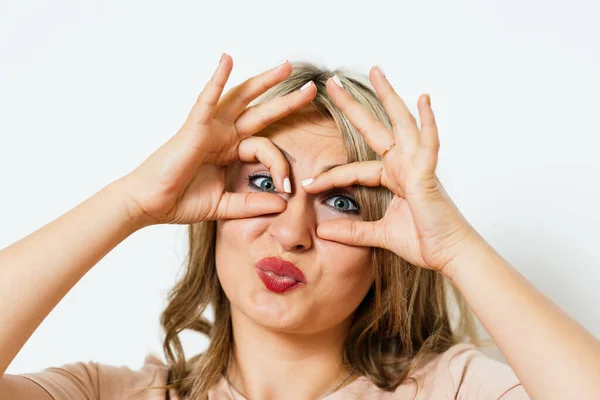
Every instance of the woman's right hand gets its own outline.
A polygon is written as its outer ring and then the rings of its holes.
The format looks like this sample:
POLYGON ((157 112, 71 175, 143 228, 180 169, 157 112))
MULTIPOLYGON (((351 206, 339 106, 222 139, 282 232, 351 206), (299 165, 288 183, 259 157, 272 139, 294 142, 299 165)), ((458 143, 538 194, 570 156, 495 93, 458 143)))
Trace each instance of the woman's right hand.
POLYGON ((119 180, 119 186, 125 193, 129 213, 136 223, 145 226, 157 224, 187 224, 216 219, 242 218, 283 211, 287 204, 281 197, 272 193, 230 193, 225 190, 224 172, 226 166, 236 161, 259 162, 270 169, 276 187, 281 193, 290 191, 289 166, 281 151, 267 138, 251 136, 273 122, 310 103, 316 94, 316 87, 312 82, 303 89, 258 105, 247 108, 250 102, 273 86, 289 77, 292 70, 291 63, 287 62, 248 80, 230 90, 221 98, 222 92, 232 69, 233 61, 229 55, 223 54, 219 65, 199 96, 182 128, 170 139, 133 171, 119 180))

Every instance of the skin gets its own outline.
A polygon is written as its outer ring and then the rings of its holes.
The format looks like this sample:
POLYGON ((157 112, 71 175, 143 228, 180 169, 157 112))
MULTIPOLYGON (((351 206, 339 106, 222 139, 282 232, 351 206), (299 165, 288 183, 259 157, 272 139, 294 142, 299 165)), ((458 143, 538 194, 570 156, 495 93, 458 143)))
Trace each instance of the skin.
MULTIPOLYGON (((237 234, 254 249, 238 265, 220 259, 219 275, 230 297, 235 300, 234 326, 241 362, 233 367, 234 385, 240 390, 270 398, 291 398, 289 393, 317 397, 338 380, 337 367, 331 364, 340 348, 334 348, 345 328, 343 317, 353 305, 327 304, 338 309, 329 322, 315 306, 334 294, 330 291, 315 292, 295 304, 263 295, 251 279, 244 285, 230 271, 249 265, 256 249, 306 256, 300 264, 312 285, 342 287, 333 278, 354 282, 364 269, 356 263, 337 270, 328 255, 350 246, 387 248, 418 267, 439 271, 454 283, 498 346, 527 392, 514 393, 512 398, 555 399, 600 399, 600 341, 542 294, 488 244, 462 216, 435 175, 439 145, 437 128, 427 95, 418 100, 421 128, 379 69, 372 67, 369 78, 394 124, 393 130, 386 130, 330 78, 326 91, 374 150, 382 156, 390 144, 396 143, 381 161, 344 165, 320 174, 309 165, 293 170, 294 186, 289 198, 283 196, 285 179, 290 175, 288 163, 270 139, 251 135, 308 104, 317 92, 314 85, 258 107, 245 109, 251 100, 291 74, 289 62, 252 78, 221 95, 232 68, 232 58, 224 54, 217 70, 198 98, 181 130, 130 174, 110 184, 72 210, 0 252, 0 398, 50 399, 47 393, 28 379, 3 372, 37 327, 64 296, 100 259, 134 232, 152 224, 186 224, 212 219, 258 218, 237 234), (327 219, 311 196, 333 187, 345 187, 355 184, 386 187, 396 195, 382 220, 371 223, 354 218, 327 219), (237 162, 259 162, 272 173, 279 194, 226 191, 225 167, 237 162), (311 185, 298 188, 298 178, 316 174, 311 185), (291 231, 281 221, 299 224, 307 230, 291 231), (293 392, 280 386, 283 381, 293 384, 293 392), (308 227, 317 231, 308 245, 308 227), (305 265, 310 254, 316 254, 313 265, 305 265), (311 311, 319 315, 316 322, 307 317, 311 311), (338 242, 338 248, 326 243, 319 240, 338 242), (299 218, 303 209, 310 219, 299 218), (254 373, 259 367, 265 375, 254 373)), ((300 142, 282 143, 295 151, 300 142)), ((312 154, 296 155, 298 161, 312 154)), ((349 294, 355 301, 359 294, 349 294)))
POLYGON ((377 121, 340 86, 329 79, 327 89, 332 98, 373 149, 381 156, 391 143, 396 144, 381 161, 342 166, 316 177, 313 183, 303 189, 311 193, 331 187, 359 184, 370 186, 383 185, 395 195, 382 220, 374 222, 354 221, 326 221, 318 227, 318 236, 358 246, 374 246, 388 249, 417 266, 440 272, 453 282, 497 345, 523 386, 510 398, 559 399, 600 399, 600 341, 538 290, 506 260, 469 224, 445 191, 435 173, 440 145, 437 128, 429 96, 421 96, 418 102, 421 127, 380 70, 373 66, 369 77, 393 124, 391 131, 377 121))
MULTIPOLYGON (((318 120, 307 109, 300 117, 294 115, 283 119, 261 132, 260 136, 266 137, 289 154, 292 185, 292 194, 278 193, 288 204, 282 213, 250 218, 218 221, 216 258, 217 270, 221 284, 231 304, 235 354, 235 362, 228 376, 235 388, 248 398, 276 398, 299 399, 316 398, 324 393, 348 373, 340 368, 342 344, 354 311, 366 294, 373 281, 373 274, 370 262, 371 248, 351 246, 319 238, 316 234, 316 227, 322 222, 339 218, 362 221, 360 214, 344 214, 341 210, 351 207, 349 202, 328 191, 310 195, 301 189, 301 181, 318 173, 327 166, 348 163, 341 134, 332 121, 318 120), (267 256, 276 256, 294 263, 305 275, 307 284, 281 295, 268 290, 258 276, 254 266, 257 261, 267 256), (340 199, 343 204, 332 209, 340 199)), ((248 187, 248 175, 269 172, 261 163, 238 163, 227 170, 228 191, 239 193, 257 191, 248 187)), ((352 194, 352 188, 343 188, 342 192, 352 194)), ((264 178, 253 178, 257 184, 264 178)))
POLYGON ((224 167, 237 161, 260 162, 268 168, 275 178, 276 187, 283 192, 285 180, 289 173, 288 165, 283 155, 268 139, 251 136, 273 122, 305 106, 314 98, 316 91, 314 84, 288 95, 254 107, 248 107, 249 102, 289 76, 293 68, 287 62, 248 79, 221 96, 233 65, 231 57, 224 53, 215 72, 198 97, 181 129, 132 172, 113 182, 68 212, 0 252, 0 398, 25 398, 29 400, 49 400, 49 395, 36 384, 18 375, 4 374, 7 367, 39 325, 73 286, 111 250, 136 231, 155 224, 188 224, 212 219, 243 218, 284 211, 287 203, 278 195, 267 193, 235 193, 224 191, 224 167))

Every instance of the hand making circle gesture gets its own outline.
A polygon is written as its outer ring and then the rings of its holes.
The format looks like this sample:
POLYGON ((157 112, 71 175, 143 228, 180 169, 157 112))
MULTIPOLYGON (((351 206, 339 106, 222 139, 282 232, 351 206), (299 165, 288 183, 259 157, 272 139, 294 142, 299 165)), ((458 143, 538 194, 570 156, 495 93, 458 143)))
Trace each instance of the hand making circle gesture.
POLYGON ((187 224, 213 219, 242 218, 284 211, 287 203, 279 196, 269 193, 232 193, 225 190, 224 174, 226 166, 236 161, 259 162, 271 170, 277 190, 290 193, 289 165, 281 152, 269 139, 253 135, 271 123, 310 103, 316 94, 316 86, 311 83, 300 90, 262 104, 247 107, 251 101, 288 77, 292 71, 292 65, 287 61, 272 69, 249 79, 230 90, 221 98, 221 94, 232 69, 233 61, 229 55, 224 54, 213 76, 202 91, 179 132, 128 175, 119 180, 127 194, 130 212, 135 219, 146 225, 165 223, 187 224))
POLYGON ((381 247, 390 250, 414 265, 443 272, 446 265, 455 258, 475 231, 462 215, 450 198, 435 174, 440 146, 437 127, 428 95, 422 95, 417 103, 422 127, 419 131, 416 120, 379 68, 373 67, 368 75, 392 122, 391 130, 373 116, 348 93, 337 76, 328 80, 327 89, 334 101, 373 150, 381 156, 382 160, 357 162, 339 166, 317 176, 303 189, 311 194, 337 187, 345 187, 353 185, 384 186, 395 194, 383 218, 378 221, 332 220, 321 223, 316 231, 319 237, 351 245, 381 247))

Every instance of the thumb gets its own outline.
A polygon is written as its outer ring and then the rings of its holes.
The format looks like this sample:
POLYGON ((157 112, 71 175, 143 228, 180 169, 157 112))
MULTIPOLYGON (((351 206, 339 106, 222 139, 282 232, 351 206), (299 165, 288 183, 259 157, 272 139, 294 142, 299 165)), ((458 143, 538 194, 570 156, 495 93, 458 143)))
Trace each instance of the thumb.
POLYGON ((321 223, 317 228, 317 235, 321 238, 355 246, 359 246, 382 247, 379 233, 381 230, 377 225, 377 221, 373 222, 346 220, 331 220, 321 223))
POLYGON ((219 202, 215 219, 235 219, 253 217, 265 214, 279 213, 285 210, 287 206, 287 202, 277 195, 266 193, 237 193, 225 192, 219 202))

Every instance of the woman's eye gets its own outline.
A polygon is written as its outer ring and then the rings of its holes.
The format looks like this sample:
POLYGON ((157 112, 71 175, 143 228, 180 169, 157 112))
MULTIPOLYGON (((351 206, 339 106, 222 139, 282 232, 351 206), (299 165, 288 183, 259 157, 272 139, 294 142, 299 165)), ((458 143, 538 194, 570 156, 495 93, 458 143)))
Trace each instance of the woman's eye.
MULTIPOLYGON (((360 209, 354 199, 343 195, 332 195, 324 202, 338 212, 356 214, 360 214, 360 209)), ((277 192, 272 177, 261 175, 251 175, 247 177, 250 189, 266 192, 277 192)))
POLYGON ((252 186, 253 186, 257 189, 263 191, 275 191, 275 186, 271 177, 263 176, 256 176, 252 177, 252 175, 249 179, 249 180, 252 186))
POLYGON ((337 195, 331 197, 327 199, 325 203, 330 206, 338 210, 345 212, 356 213, 360 212, 358 206, 354 200, 344 196, 337 195))

